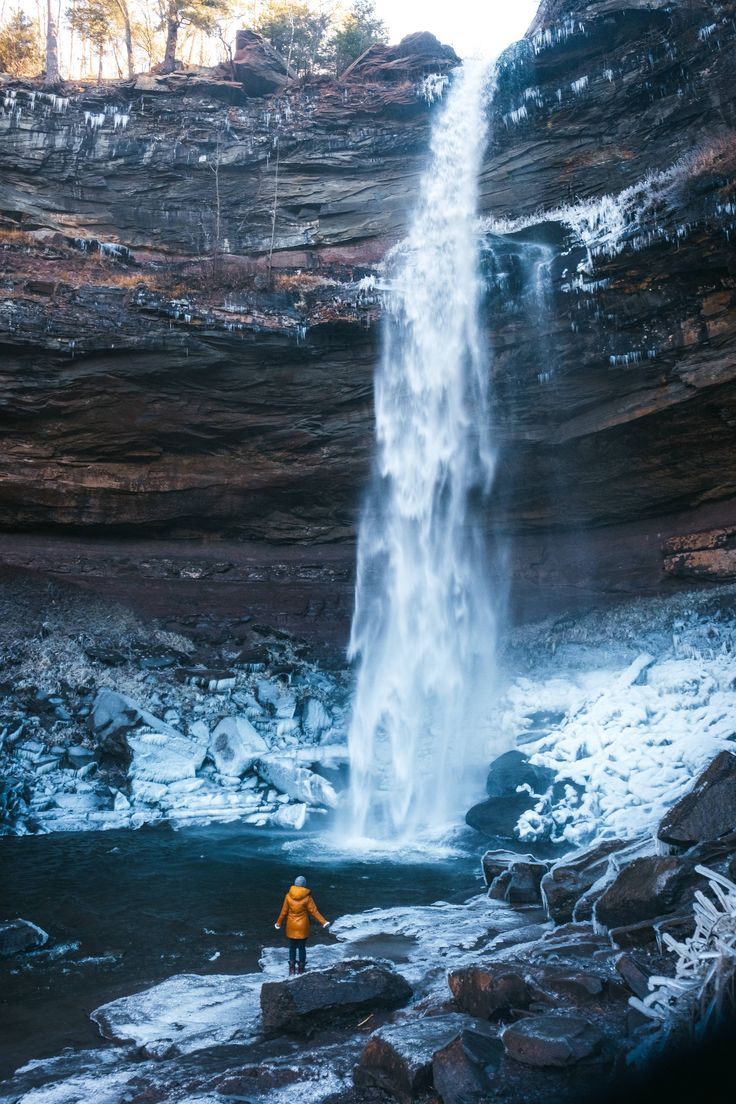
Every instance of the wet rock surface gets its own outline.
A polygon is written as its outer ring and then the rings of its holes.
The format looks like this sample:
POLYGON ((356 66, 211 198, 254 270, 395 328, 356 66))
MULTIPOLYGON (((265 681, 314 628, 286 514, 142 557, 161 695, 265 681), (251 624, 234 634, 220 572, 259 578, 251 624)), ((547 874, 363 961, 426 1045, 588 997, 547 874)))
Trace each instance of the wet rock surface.
POLYGON ((674 856, 652 856, 637 859, 623 867, 595 904, 595 917, 597 922, 609 928, 616 928, 652 919, 681 907, 687 908, 692 901, 695 888, 703 884, 703 878, 696 873, 694 864, 674 856))
POLYGON ((592 848, 584 850, 576 855, 568 856, 552 866, 542 879, 541 890, 550 917, 557 923, 567 923, 573 919, 573 913, 580 900, 607 871, 609 856, 622 849, 626 845, 620 840, 606 840, 592 848))
POLYGON ((474 1025, 468 1016, 452 1015, 423 1018, 380 1029, 370 1037, 354 1073, 355 1083, 360 1088, 376 1087, 385 1090, 394 1098, 407 1104, 432 1087, 433 1062, 436 1055, 458 1038, 465 1027, 474 1025))
POLYGON ((506 1029, 502 1038, 507 1055, 524 1064, 539 1067, 566 1067, 594 1055, 603 1042, 602 1034, 588 1021, 580 1017, 551 1014, 529 1017, 506 1029))
POLYGON ((691 791, 671 809, 659 827, 658 837, 664 842, 686 847, 698 843, 714 840, 736 830, 736 755, 729 752, 721 752, 697 779, 691 791))
POLYGON ((411 995, 411 989, 406 980, 387 965, 365 960, 350 960, 325 970, 312 970, 300 976, 280 982, 265 982, 261 990, 261 1009, 264 1028, 268 1031, 290 1031, 309 1034, 314 1032, 317 1026, 342 1019, 351 1013, 396 1008, 406 1003, 411 995))

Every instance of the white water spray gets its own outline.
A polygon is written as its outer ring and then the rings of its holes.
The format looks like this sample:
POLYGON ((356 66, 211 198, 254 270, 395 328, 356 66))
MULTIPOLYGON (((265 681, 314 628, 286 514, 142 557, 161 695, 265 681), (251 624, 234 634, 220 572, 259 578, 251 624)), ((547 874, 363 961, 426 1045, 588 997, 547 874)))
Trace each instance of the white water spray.
POLYGON ((489 66, 470 61, 456 75, 433 129, 430 162, 422 180, 408 237, 394 252, 384 330, 384 351, 375 382, 376 456, 373 480, 360 525, 356 601, 349 653, 359 664, 349 739, 353 835, 404 841, 438 828, 463 810, 468 770, 484 760, 480 727, 493 674, 494 617, 477 508, 490 489, 494 463, 490 434, 487 368, 479 332, 480 288, 477 225, 478 178, 485 144, 489 66))

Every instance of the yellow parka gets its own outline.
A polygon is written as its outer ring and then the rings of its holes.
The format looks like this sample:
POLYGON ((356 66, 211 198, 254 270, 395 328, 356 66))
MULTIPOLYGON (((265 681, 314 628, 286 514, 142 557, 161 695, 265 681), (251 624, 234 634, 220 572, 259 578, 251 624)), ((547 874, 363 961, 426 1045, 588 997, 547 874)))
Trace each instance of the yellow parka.
POLYGON ((296 939, 304 939, 308 937, 310 932, 310 916, 324 926, 327 922, 318 910, 308 888, 294 885, 289 890, 285 897, 283 905, 277 921, 278 928, 286 918, 286 937, 296 939))

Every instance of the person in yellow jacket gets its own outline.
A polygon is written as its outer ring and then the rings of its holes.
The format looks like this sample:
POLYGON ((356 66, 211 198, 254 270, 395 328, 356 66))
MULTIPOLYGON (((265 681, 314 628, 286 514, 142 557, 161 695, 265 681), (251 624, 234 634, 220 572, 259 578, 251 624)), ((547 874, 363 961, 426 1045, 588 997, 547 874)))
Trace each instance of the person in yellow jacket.
POLYGON ((304 877, 299 875, 287 893, 275 927, 279 931, 285 919, 286 923, 286 935, 289 941, 289 975, 303 974, 306 964, 306 943, 310 933, 310 915, 327 930, 331 925, 319 912, 304 877))

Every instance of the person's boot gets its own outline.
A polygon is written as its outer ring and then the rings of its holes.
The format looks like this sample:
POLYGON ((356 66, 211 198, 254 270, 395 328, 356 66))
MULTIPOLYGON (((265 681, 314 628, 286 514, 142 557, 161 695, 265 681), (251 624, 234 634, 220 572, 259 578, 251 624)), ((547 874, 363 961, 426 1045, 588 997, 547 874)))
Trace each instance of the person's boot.
POLYGON ((289 976, 294 976, 296 972, 296 962, 289 960, 289 976))
POLYGON ((299 961, 297 965, 297 973, 301 975, 305 972, 306 963, 303 961, 299 961))

